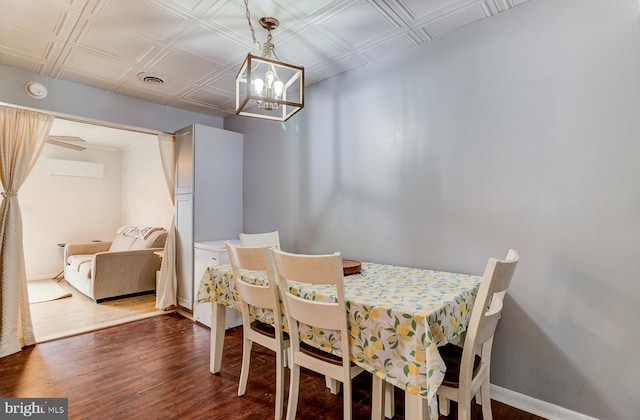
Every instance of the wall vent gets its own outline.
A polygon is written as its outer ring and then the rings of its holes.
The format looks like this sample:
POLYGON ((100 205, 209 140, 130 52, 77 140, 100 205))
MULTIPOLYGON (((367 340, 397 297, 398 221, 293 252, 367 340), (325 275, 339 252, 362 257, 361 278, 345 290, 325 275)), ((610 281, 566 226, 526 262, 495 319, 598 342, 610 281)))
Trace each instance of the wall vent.
POLYGON ((91 178, 96 179, 101 179, 104 174, 104 164, 88 162, 66 160, 54 159, 47 159, 47 175, 65 176, 91 178))

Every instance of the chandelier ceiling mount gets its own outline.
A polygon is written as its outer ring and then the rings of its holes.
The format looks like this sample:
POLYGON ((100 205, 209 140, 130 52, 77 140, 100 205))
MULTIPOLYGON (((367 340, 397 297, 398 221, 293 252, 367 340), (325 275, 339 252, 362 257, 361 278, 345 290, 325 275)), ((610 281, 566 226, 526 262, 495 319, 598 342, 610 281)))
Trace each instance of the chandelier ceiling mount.
POLYGON ((259 21, 259 22, 263 28, 269 31, 276 29, 279 25, 279 21, 276 18, 272 17, 262 17, 259 21))

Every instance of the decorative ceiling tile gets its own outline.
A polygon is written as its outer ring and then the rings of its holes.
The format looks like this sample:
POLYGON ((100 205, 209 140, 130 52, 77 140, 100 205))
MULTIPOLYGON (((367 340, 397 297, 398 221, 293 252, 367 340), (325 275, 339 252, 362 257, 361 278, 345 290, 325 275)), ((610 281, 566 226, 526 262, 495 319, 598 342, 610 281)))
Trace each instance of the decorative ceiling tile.
POLYGON ((79 15, 72 10, 64 7, 58 3, 50 1, 34 0, 27 0, 15 1, 2 0, 0 3, 0 22, 10 23, 16 27, 23 28, 42 35, 54 37, 59 36, 66 36, 79 15))
POLYGON ((299 0, 295 1, 290 1, 288 6, 288 10, 293 11, 293 13, 304 17, 311 18, 317 17, 328 10, 335 7, 337 3, 347 3, 345 2, 323 1, 311 0, 299 0))
POLYGON ((43 70, 44 64, 32 59, 24 58, 20 56, 6 53, 0 48, 0 62, 4 65, 17 68, 26 70, 38 74, 42 74, 43 70))
POLYGON ((202 104, 214 104, 220 101, 226 101, 233 100, 234 96, 208 89, 201 89, 182 96, 181 99, 202 104))
POLYGON ((490 13, 484 5, 482 1, 478 4, 474 4, 468 7, 457 10, 453 13, 450 13, 445 16, 430 22, 423 26, 423 27, 430 36, 435 37, 439 36, 482 19, 490 16, 490 13))
POLYGON ((144 66, 144 69, 162 76, 181 79, 189 81, 194 81, 199 82, 215 73, 220 71, 216 66, 205 64, 199 58, 177 52, 178 51, 165 50, 158 56, 144 66))
POLYGON ((160 77, 165 83, 147 83, 141 80, 140 79, 137 74, 131 73, 125 82, 117 89, 118 93, 123 93, 132 90, 148 93, 165 98, 170 98, 181 94, 192 86, 191 85, 178 79, 174 79, 169 77, 160 77))
POLYGON ((119 81, 128 73, 132 70, 131 66, 123 61, 114 59, 110 57, 98 54, 94 52, 75 47, 68 47, 68 52, 64 57, 60 64, 64 70, 69 69, 78 72, 89 74, 99 79, 105 79, 115 81, 119 81))
POLYGON ((121 29, 117 31, 113 31, 113 26, 107 25, 104 21, 91 20, 85 22, 81 31, 75 41, 76 44, 86 49, 94 50, 99 53, 108 54, 124 61, 133 62, 138 62, 147 57, 154 51, 159 51, 160 47, 143 38, 131 32, 121 29))
POLYGON ((362 49, 362 53, 372 61, 398 52, 405 49, 418 44, 420 40, 416 40, 410 33, 402 33, 362 49))
POLYGON ((352 69, 363 66, 364 64, 360 59, 359 61, 355 55, 346 55, 346 56, 338 58, 320 67, 316 68, 316 72, 325 78, 329 78, 352 69))
POLYGON ((44 63, 50 58, 50 54, 53 44, 52 38, 20 28, 10 27, 0 22, 0 37, 3 41, 0 47, 0 51, 44 63))
POLYGON ((281 59, 289 63, 302 66, 308 68, 319 65, 351 50, 353 50, 327 37, 327 33, 310 28, 303 31, 297 36, 289 39, 285 42, 277 42, 275 51, 281 59))
POLYGON ((461 2, 453 2, 449 0, 396 0, 398 4, 398 10, 406 15, 411 20, 417 20, 431 15, 444 13, 442 12, 461 2))
POLYGON ((51 76, 64 80, 89 86, 111 92, 117 86, 117 82, 107 79, 101 78, 93 74, 92 73, 89 77, 86 72, 76 71, 69 67, 59 68, 61 67, 54 67, 51 76))
POLYGON ((130 1, 132 0, 110 0, 103 3, 103 7, 93 13, 99 17, 107 20, 113 24, 121 26, 151 39, 161 41, 166 40, 180 32, 190 24, 189 17, 181 14, 177 10, 166 7, 163 3, 144 0, 130 1), (126 14, 122 14, 122 10, 127 10, 126 14))
POLYGON ((224 92, 230 96, 234 96, 235 92, 234 93, 235 81, 236 73, 225 72, 221 72, 213 77, 208 81, 203 82, 203 86, 210 88, 215 91, 224 92))
POLYGON ((174 43, 175 48, 198 57, 210 65, 215 64, 225 67, 233 63, 238 63, 239 66, 247 52, 246 47, 225 36, 225 35, 201 24, 190 28, 179 36, 174 43))
POLYGON ((123 91, 126 91, 126 95, 153 102, 163 104, 167 104, 175 94, 166 94, 160 89, 153 89, 146 87, 148 86, 141 82, 138 84, 132 83, 128 83, 115 90, 118 93, 124 94, 123 91))
MULTIPOLYGON (((211 4, 211 0, 171 0, 171 4, 177 5, 181 7, 186 10, 190 10, 194 12, 194 13, 198 13, 211 4)), ((166 3, 166 1, 160 0, 154 0, 154 3, 166 3)))
MULTIPOLYGON (((259 55, 247 23, 243 1, 237 0, 0 0, 0 63, 41 74, 184 109, 219 116, 234 114, 234 77, 248 52, 259 55), (170 83, 160 86, 141 85, 136 76, 142 70, 168 79, 170 83)), ((272 32, 276 53, 281 60, 305 67, 305 83, 309 85, 407 48, 474 22, 505 11, 529 0, 250 0, 249 5, 256 38, 259 43, 266 42, 267 32, 258 24, 259 17, 271 15, 280 21, 280 26, 272 32)))
POLYGON ((390 31, 396 29, 399 25, 391 19, 390 15, 383 15, 380 10, 375 8, 369 2, 360 2, 349 7, 335 11, 333 15, 327 16, 326 20, 318 23, 321 27, 331 33, 337 38, 343 40, 351 46, 359 46, 377 39, 390 31))

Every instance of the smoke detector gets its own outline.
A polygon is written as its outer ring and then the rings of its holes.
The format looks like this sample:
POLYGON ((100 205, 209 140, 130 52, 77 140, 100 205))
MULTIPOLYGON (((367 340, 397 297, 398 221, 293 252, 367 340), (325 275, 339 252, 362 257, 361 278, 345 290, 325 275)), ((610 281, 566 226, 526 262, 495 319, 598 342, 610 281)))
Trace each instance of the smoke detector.
POLYGON ((40 83, 36 82, 30 82, 25 85, 25 90, 29 96, 38 99, 44 99, 47 95, 47 90, 45 86, 40 83))
POLYGON ((137 74, 137 78, 141 81, 147 84, 154 85, 162 85, 167 82, 167 79, 158 75, 146 72, 141 72, 137 74))

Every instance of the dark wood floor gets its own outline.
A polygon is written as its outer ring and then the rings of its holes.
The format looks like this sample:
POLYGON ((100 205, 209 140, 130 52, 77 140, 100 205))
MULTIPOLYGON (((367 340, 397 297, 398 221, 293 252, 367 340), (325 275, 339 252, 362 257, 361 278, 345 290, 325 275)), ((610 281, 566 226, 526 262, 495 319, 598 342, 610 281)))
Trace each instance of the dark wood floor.
MULTIPOLYGON (((176 314, 169 314, 77 336, 32 346, 19 353, 0 359, 0 397, 68 397, 70 419, 255 419, 265 419, 273 416, 275 379, 274 374, 275 360, 271 352, 254 344, 250 377, 245 396, 237 397, 237 387, 241 364, 242 329, 227 330, 222 371, 214 376, 209 371, 209 329, 176 314)), ((342 398, 329 393, 324 384, 324 378, 307 371, 302 373, 298 419, 337 419, 342 417, 342 398)), ((370 418, 371 376, 365 373, 354 379, 353 415, 356 420, 370 418)), ((541 418, 494 401, 492 405, 494 420, 508 419, 537 420, 541 418)), ((396 389, 396 419, 403 420, 403 393, 396 389)), ((477 405, 472 418, 483 418, 477 405)), ((440 418, 456 418, 455 404, 450 416, 440 418)))

